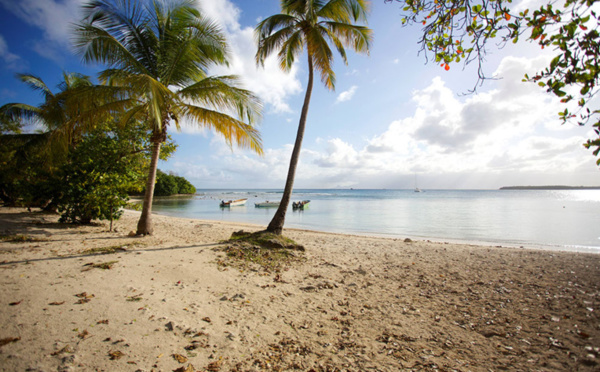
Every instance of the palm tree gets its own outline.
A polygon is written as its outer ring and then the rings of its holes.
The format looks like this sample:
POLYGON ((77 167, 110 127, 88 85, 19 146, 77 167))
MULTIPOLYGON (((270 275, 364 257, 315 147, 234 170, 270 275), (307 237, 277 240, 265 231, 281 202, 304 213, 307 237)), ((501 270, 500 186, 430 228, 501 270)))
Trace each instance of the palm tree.
POLYGON ((64 157, 70 149, 93 124, 86 116, 89 111, 98 101, 99 97, 91 94, 94 86, 89 77, 78 73, 69 73, 63 72, 63 79, 58 85, 58 92, 53 92, 41 78, 30 74, 17 74, 17 78, 34 90, 40 92, 45 100, 37 106, 21 103, 9 103, 0 107, 0 121, 8 127, 12 126, 18 133, 24 125, 38 125, 43 132, 46 140, 47 162, 51 164, 56 157, 64 157))
POLYGON ((261 105, 256 96, 249 91, 242 89, 236 76, 207 76, 207 69, 212 65, 227 65, 228 50, 222 30, 214 23, 202 16, 192 0, 167 1, 95 0, 84 6, 85 20, 76 27, 75 47, 86 63, 99 62, 107 64, 108 68, 99 74, 100 81, 123 92, 123 100, 114 103, 116 111, 125 108, 120 120, 124 125, 133 120, 142 120, 151 130, 152 154, 142 211, 137 230, 138 235, 152 234, 151 210, 157 165, 162 143, 167 139, 167 127, 173 123, 178 130, 182 119, 214 130, 223 135, 230 145, 234 142, 239 146, 249 148, 262 155, 262 146, 259 132, 251 125, 260 117, 261 105))
POLYGON ((277 49, 280 66, 284 71, 289 71, 300 53, 306 48, 308 57, 308 82, 285 186, 280 205, 267 228, 268 233, 282 234, 286 211, 289 205, 303 138, 313 85, 314 70, 320 73, 322 81, 329 90, 335 90, 335 74, 333 70, 333 54, 327 42, 333 44, 347 65, 345 48, 350 47, 360 53, 368 53, 373 33, 368 27, 351 24, 358 21, 366 22, 369 2, 365 0, 281 0, 282 13, 271 16, 259 23, 255 29, 258 45, 256 57, 257 64, 263 65, 266 58, 277 49))

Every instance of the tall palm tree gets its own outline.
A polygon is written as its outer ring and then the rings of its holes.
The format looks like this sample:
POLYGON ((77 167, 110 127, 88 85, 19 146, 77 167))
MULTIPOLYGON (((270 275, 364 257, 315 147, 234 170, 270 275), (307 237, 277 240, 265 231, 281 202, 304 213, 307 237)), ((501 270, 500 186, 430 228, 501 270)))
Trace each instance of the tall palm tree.
POLYGON ((260 117, 261 105, 256 96, 249 91, 242 89, 236 76, 207 76, 207 69, 214 65, 226 65, 228 54, 227 46, 223 33, 217 25, 202 15, 192 0, 163 1, 159 0, 136 1, 132 0, 94 0, 84 6, 85 20, 77 26, 75 46, 85 62, 99 62, 107 64, 108 68, 100 73, 100 81, 123 92, 122 100, 115 103, 115 110, 125 109, 121 120, 124 125, 133 120, 141 120, 151 129, 152 155, 141 217, 138 223, 137 234, 151 234, 153 230, 151 219, 151 210, 157 167, 161 146, 167 137, 167 127, 173 123, 179 129, 179 122, 184 119, 222 134, 231 146, 233 141, 239 146, 249 148, 261 154, 262 146, 259 132, 251 125, 260 117))
POLYGON ((347 65, 345 48, 349 47, 360 53, 368 53, 373 31, 364 26, 351 23, 360 21, 366 22, 369 0, 281 0, 282 13, 271 16, 259 23, 255 29, 258 46, 256 57, 257 64, 263 65, 266 58, 277 49, 280 66, 284 71, 289 71, 302 51, 306 47, 308 59, 308 82, 285 186, 281 202, 273 218, 267 228, 268 233, 282 234, 285 216, 291 197, 295 175, 300 153, 312 91, 314 70, 320 73, 322 82, 330 90, 335 90, 335 74, 333 70, 333 54, 328 42, 333 44, 347 65))

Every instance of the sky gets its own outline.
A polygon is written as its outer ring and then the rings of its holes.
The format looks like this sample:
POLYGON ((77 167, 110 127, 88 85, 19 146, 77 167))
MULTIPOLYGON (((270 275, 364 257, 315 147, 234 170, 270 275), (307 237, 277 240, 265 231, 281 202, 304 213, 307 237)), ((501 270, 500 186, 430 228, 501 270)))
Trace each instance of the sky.
MULTIPOLYGON (((452 64, 449 71, 430 61, 419 50, 420 26, 402 27, 399 4, 372 0, 368 26, 375 32, 369 55, 358 55, 348 50, 348 65, 344 65, 339 55, 335 55, 336 89, 332 92, 316 79, 294 188, 332 188, 435 189, 492 189, 512 185, 600 185, 600 170, 591 151, 581 145, 594 136, 591 126, 561 125, 558 115, 561 105, 556 98, 534 84, 521 81, 526 73, 532 75, 546 66, 553 55, 551 50, 541 51, 538 46, 524 42, 499 48, 491 44, 484 68, 487 75, 498 79, 486 81, 474 94, 467 94, 477 83, 476 65, 452 64)), ((231 49, 230 67, 210 70, 213 75, 238 74, 247 88, 255 92, 263 102, 263 117, 258 126, 263 139, 264 157, 250 151, 228 146, 221 136, 184 123, 181 133, 169 132, 179 147, 173 157, 158 165, 161 170, 184 176, 198 188, 254 189, 258 188, 283 189, 306 87, 308 73, 305 54, 301 56, 289 73, 281 71, 274 57, 267 59, 264 67, 257 67, 255 61, 254 26, 264 18, 280 12, 279 0, 201 0, 197 3, 205 14, 219 23, 225 32, 231 49)), ((30 73, 40 77, 54 90, 64 72, 79 72, 95 77, 105 66, 84 64, 71 48, 72 27, 79 19, 82 0, 0 0, 0 106, 13 101, 37 105, 43 99, 15 78, 15 73, 30 73)), ((518 8, 527 4, 514 2, 518 8)))

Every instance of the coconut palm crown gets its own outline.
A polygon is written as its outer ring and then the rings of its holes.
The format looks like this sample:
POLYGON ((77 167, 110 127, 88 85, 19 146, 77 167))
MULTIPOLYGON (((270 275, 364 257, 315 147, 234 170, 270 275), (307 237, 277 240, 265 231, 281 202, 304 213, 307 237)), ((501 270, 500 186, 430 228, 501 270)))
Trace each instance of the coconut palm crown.
POLYGON ((207 71, 213 65, 227 65, 228 51, 224 34, 216 24, 202 15, 194 1, 178 0, 171 1, 95 0, 84 6, 85 20, 76 26, 74 43, 77 51, 87 63, 99 62, 107 65, 107 69, 100 73, 99 78, 102 83, 121 90, 121 99, 113 102, 114 109, 119 112, 123 125, 135 120, 145 122, 152 131, 153 151, 142 212, 137 230, 137 234, 151 234, 153 230, 150 217, 157 163, 161 145, 166 139, 168 126, 174 124, 180 130, 180 121, 184 120, 220 133, 230 145, 234 143, 262 154, 261 136, 252 125, 260 118, 261 104, 257 97, 249 91, 241 88, 239 78, 235 76, 208 76, 207 71))
POLYGON ((303 138, 313 85, 314 69, 318 72, 324 85, 330 90, 334 90, 336 81, 333 69, 334 55, 330 43, 337 51, 346 65, 348 63, 345 48, 350 48, 359 53, 368 53, 372 37, 372 31, 368 27, 355 24, 353 22, 366 22, 370 2, 366 0, 281 0, 282 13, 271 16, 259 23, 255 29, 258 48, 256 59, 257 64, 264 65, 265 59, 276 51, 282 71, 289 71, 302 52, 306 48, 308 60, 308 82, 296 139, 292 154, 284 191, 280 205, 266 231, 278 234, 282 233, 286 211, 289 205, 303 138))

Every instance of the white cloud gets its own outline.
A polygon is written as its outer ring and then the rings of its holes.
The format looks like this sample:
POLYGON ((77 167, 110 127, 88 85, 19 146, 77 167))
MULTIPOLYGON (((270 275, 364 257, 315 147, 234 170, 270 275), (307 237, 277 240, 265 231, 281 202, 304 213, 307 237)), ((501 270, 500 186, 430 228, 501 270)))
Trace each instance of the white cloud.
MULTIPOLYGON (((505 58, 496 72, 505 78, 497 82, 494 89, 471 96, 459 97, 449 89, 441 78, 434 78, 427 87, 412 92, 414 111, 406 116, 390 123, 385 131, 363 142, 351 143, 352 137, 323 139, 318 137, 311 143, 305 143, 296 176, 296 187, 378 187, 399 188, 414 187, 414 174, 419 173, 419 186, 426 188, 491 188, 514 184, 577 184, 587 185, 600 183, 600 178, 593 155, 581 145, 590 133, 589 128, 569 127, 561 126, 556 116, 557 100, 532 83, 520 83, 523 74, 542 61, 513 58, 505 58)), ((247 153, 226 156, 214 164, 242 186, 247 185, 258 187, 282 187, 287 170, 291 145, 277 149, 267 149, 264 159, 247 153)))
POLYGON ((336 100, 336 103, 338 103, 350 100, 352 98, 356 91, 358 87, 355 85, 349 89, 339 94, 336 100))
POLYGON ((264 67, 257 67, 255 60, 257 48, 254 36, 254 31, 252 27, 241 28, 239 22, 240 10, 228 0, 201 0, 201 7, 209 17, 217 21, 224 27, 232 54, 229 68, 216 68, 214 74, 235 74, 243 76, 246 87, 254 92, 268 105, 266 110, 278 113, 288 113, 292 111, 287 102, 289 97, 302 91, 301 84, 297 77, 299 70, 295 64, 289 72, 283 72, 280 68, 275 54, 266 59, 264 67))
POLYGON ((18 1, 8 0, 0 0, 0 4, 6 9, 28 24, 40 28, 44 33, 44 40, 35 43, 34 48, 39 54, 47 58, 54 59, 62 59, 60 50, 68 49, 70 46, 70 40, 72 33, 72 25, 80 19, 80 13, 83 0, 66 0, 62 1, 48 0, 41 1, 37 0, 22 0, 18 1))
POLYGON ((10 52, 7 44, 5 40, 1 34, 0 37, 0 58, 4 61, 6 68, 13 70, 17 68, 22 68, 22 64, 23 62, 20 56, 17 55, 10 52))

